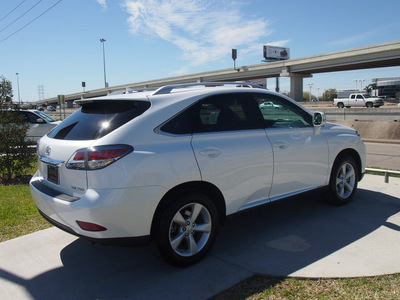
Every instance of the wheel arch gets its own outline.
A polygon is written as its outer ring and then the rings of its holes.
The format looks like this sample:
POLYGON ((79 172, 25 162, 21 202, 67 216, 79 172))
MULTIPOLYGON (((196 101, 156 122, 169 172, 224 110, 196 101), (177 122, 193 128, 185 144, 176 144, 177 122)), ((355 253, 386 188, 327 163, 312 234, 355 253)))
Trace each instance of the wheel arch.
POLYGON ((345 156, 351 156, 355 161, 357 165, 357 170, 358 172, 357 177, 359 182, 362 178, 362 163, 361 158, 359 154, 356 150, 349 148, 347 149, 345 149, 338 153, 332 166, 332 170, 333 168, 333 166, 345 156))
POLYGON ((153 216, 151 228, 151 236, 154 237, 160 220, 161 215, 169 201, 173 201, 172 199, 178 195, 189 192, 193 192, 205 194, 211 199, 217 210, 219 222, 222 224, 224 223, 226 216, 226 208, 225 201, 224 197, 219 189, 214 185, 208 182, 200 181, 195 181, 191 182, 187 182, 176 186, 168 191, 163 197, 159 203, 153 216))

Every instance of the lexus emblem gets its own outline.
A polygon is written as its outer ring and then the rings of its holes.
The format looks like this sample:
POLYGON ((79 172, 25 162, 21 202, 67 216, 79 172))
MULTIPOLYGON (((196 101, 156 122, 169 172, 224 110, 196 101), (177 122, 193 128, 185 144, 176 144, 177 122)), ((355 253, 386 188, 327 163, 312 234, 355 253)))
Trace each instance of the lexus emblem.
POLYGON ((47 146, 45 150, 45 154, 48 158, 51 152, 51 147, 49 146, 47 146))

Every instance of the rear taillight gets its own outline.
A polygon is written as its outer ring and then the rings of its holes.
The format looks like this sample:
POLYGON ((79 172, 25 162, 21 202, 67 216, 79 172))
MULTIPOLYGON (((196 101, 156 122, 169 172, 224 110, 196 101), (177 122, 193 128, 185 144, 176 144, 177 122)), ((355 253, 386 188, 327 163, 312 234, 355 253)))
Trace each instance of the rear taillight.
POLYGON ((66 166, 68 169, 87 170, 95 170, 104 168, 109 165, 133 151, 133 147, 129 145, 110 145, 106 146, 96 146, 77 150, 72 156, 67 163, 66 166))

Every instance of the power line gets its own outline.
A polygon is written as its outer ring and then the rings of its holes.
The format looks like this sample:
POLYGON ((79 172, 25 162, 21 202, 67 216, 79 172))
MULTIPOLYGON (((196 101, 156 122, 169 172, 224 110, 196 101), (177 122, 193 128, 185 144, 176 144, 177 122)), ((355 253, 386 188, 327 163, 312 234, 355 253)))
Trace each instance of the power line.
POLYGON ((39 4, 42 0, 40 0, 30 8, 16 19, 13 21, 8 25, 2 29, 0 31, 1 32, 8 28, 9 27, 13 24, 20 19, 30 11, 39 4))
POLYGON ((27 0, 24 0, 21 2, 13 9, 7 14, 2 18, 1 17, 0 22, 8 16, 13 12, 22 4, 27 0))
MULTIPOLYGON (((46 13, 62 1, 63 0, 60 0, 53 5, 38 16, 19 29, 8 36, 1 40, 0 39, 0 43, 6 40, 14 35, 32 23, 46 13)), ((39 0, 41 1, 43 0, 39 0)))

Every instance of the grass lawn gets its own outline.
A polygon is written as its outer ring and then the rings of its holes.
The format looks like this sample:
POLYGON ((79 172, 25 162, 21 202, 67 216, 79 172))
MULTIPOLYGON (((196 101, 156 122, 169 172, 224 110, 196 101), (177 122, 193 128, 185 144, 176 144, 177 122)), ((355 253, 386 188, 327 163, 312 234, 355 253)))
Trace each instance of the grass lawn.
POLYGON ((272 299, 341 299, 345 300, 350 299, 400 299, 400 274, 389 275, 373 277, 350 278, 336 279, 307 279, 285 278, 274 278, 256 275, 249 278, 220 294, 212 298, 212 300, 232 300, 247 299, 251 300, 272 299))
POLYGON ((0 242, 40 230, 51 227, 51 224, 44 220, 42 216, 39 214, 31 196, 28 185, 11 185, 9 186, 0 186, 0 242))

